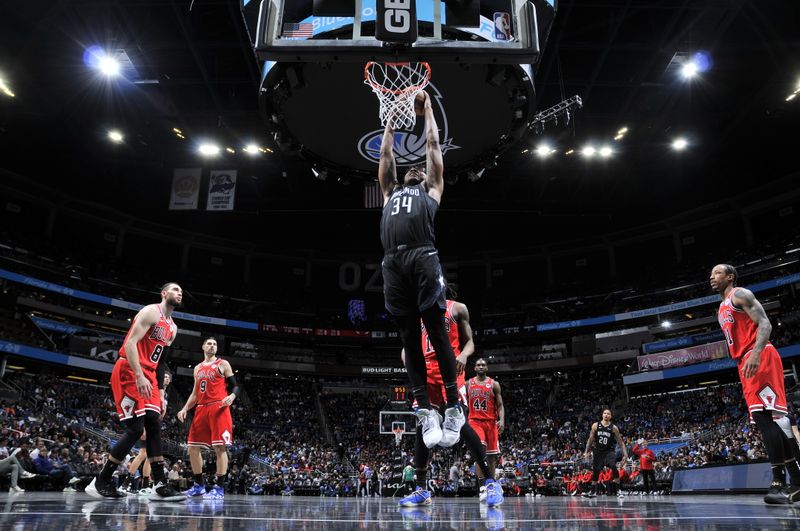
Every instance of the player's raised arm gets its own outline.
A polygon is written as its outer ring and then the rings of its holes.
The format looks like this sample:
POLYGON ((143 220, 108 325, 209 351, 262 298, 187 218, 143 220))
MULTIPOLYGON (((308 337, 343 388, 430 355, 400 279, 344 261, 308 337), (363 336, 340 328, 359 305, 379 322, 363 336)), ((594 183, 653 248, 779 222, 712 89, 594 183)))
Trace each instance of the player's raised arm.
POLYGON ((397 185, 396 165, 393 152, 394 136, 394 130, 388 122, 385 127, 380 150, 378 177, 384 199, 384 206, 397 185))
POLYGON ((424 102, 425 132, 427 145, 426 156, 427 163, 426 176, 426 182, 429 194, 438 202, 440 202, 444 187, 443 172, 443 161, 439 138, 439 131, 437 123, 433 113, 429 95, 424 91, 419 94, 424 94, 424 102))

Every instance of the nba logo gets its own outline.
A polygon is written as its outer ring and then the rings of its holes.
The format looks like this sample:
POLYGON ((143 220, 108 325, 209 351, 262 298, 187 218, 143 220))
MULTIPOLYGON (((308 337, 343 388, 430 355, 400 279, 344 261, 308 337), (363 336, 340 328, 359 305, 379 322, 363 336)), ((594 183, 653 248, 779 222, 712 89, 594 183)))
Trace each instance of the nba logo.
POLYGON ((494 20, 494 36, 497 41, 513 41, 513 36, 511 30, 511 21, 510 14, 506 12, 495 12, 493 16, 494 20))

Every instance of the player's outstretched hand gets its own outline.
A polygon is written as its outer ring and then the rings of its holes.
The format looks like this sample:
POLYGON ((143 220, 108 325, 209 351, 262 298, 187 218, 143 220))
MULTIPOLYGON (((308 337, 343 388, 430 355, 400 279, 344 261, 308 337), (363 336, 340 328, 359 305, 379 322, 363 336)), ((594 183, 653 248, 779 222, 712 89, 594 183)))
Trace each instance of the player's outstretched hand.
POLYGON ((184 408, 177 413, 177 417, 180 422, 183 423, 185 420, 187 416, 187 412, 184 408))

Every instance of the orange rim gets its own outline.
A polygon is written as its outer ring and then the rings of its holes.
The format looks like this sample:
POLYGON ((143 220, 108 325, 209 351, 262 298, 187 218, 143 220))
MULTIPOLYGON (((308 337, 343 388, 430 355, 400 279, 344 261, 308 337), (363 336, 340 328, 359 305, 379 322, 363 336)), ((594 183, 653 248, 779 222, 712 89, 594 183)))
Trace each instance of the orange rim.
MULTIPOLYGON (((429 63, 425 62, 419 63, 425 67, 425 78, 419 83, 403 89, 389 89, 373 81, 370 75, 370 70, 372 66, 378 64, 376 61, 370 61, 365 64, 364 72, 365 80, 372 88, 384 93, 397 95, 417 91, 427 83, 431 77, 431 69, 429 63)), ((389 62, 382 64, 393 66, 401 66, 410 65, 410 62, 389 62)))

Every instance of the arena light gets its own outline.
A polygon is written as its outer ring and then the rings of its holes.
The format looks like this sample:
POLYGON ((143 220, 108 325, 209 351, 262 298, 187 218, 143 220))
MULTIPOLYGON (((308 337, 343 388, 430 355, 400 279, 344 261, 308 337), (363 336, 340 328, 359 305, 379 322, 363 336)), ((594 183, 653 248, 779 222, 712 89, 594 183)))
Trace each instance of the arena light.
POLYGON ((664 320, 663 322, 662 320, 661 326, 664 328, 669 328, 673 325, 672 324, 669 320, 664 320))
POLYGON ((110 77, 114 77, 120 74, 120 65, 118 61, 112 57, 107 55, 101 56, 98 61, 98 68, 105 76, 110 77))
POLYGON ((785 98, 785 101, 788 102, 794 99, 797 95, 797 93, 796 92, 791 94, 785 98))
POLYGON ((574 149, 570 148, 572 149, 567 150, 565 153, 565 155, 572 155, 574 153, 574 149))
POLYGON ((68 379, 85 382, 92 383, 98 383, 98 379, 83 377, 74 375, 70 375, 66 377, 68 379))
POLYGON ((247 144, 243 149, 244 152, 250 154, 248 155, 254 156, 258 154, 261 150, 261 149, 258 145, 254 144, 247 144))
POLYGON ((671 145, 673 150, 677 151, 681 151, 685 150, 688 146, 688 142, 685 138, 681 137, 674 139, 671 145))
POLYGON ((183 134, 182 130, 174 127, 173 126, 172 131, 176 133, 176 135, 181 135, 183 134))
POLYGON ((603 146, 599 151, 600 156, 604 158, 608 158, 613 154, 613 150, 608 146, 603 146))
POLYGON ((220 148, 218 145, 211 143, 201 143, 198 148, 198 152, 202 155, 208 157, 212 157, 218 155, 220 152, 220 148))
POLYGON ((537 146, 535 150, 536 155, 540 158, 545 158, 555 152, 555 149, 551 148, 548 144, 542 143, 537 146))
POLYGON ((582 149, 581 154, 586 158, 592 158, 596 154, 596 150, 593 146, 589 145, 587 145, 582 149))
POLYGON ((683 64, 680 71, 683 78, 687 80, 694 78, 698 74, 699 70, 697 63, 692 60, 687 62, 683 64))
POLYGON ((108 131, 108 137, 112 142, 117 143, 122 143, 124 139, 123 135, 120 131, 116 130, 110 130, 112 131, 108 131))
POLYGON ((234 149, 230 147, 226 147, 226 150, 228 153, 235 154, 235 150, 234 149))
POLYGON ((4 78, 0 76, 0 92, 1 92, 7 96, 12 98, 15 97, 15 94, 8 85, 4 78))

